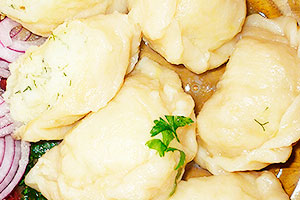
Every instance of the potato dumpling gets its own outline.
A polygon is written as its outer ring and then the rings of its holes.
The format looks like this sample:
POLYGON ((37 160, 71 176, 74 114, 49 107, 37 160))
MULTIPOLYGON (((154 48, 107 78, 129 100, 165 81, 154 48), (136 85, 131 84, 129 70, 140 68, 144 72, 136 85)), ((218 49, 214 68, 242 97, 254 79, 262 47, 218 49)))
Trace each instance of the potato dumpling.
POLYGON ((68 20, 83 18, 94 16, 100 14, 111 13, 114 11, 118 11, 123 13, 127 13, 127 0, 31 0, 29 1, 25 0, 0 0, 0 12, 21 23, 25 27, 36 34, 44 36, 48 36, 57 26, 68 20))
MULTIPOLYGON (((105 107, 94 113, 90 114, 68 133, 62 143, 42 156, 28 174, 25 180, 26 184, 40 191, 49 200, 111 200, 115 199, 130 200, 166 200, 174 188, 174 184, 180 180, 183 171, 175 169, 180 157, 178 152, 167 152, 164 157, 160 157, 156 151, 148 148, 145 144, 151 139, 150 131, 154 125, 153 121, 165 115, 176 115, 194 118, 194 103, 191 97, 183 91, 179 77, 175 72, 163 67, 147 58, 143 58, 138 64, 135 69, 126 79, 122 88, 115 98, 105 107)), ((186 155, 186 163, 192 160, 196 153, 197 147, 194 124, 177 129, 180 143, 175 140, 171 142, 170 146, 184 151, 186 155)))
POLYGON ((230 173, 223 175, 204 177, 192 178, 187 181, 181 181, 178 185, 177 189, 175 193, 169 200, 289 200, 289 198, 282 188, 280 183, 276 177, 270 172, 264 171, 265 172, 230 173))
POLYGON ((231 57, 224 74, 217 86, 216 92, 204 105, 197 118, 199 150, 195 161, 214 174, 218 174, 226 172, 250 170, 258 170, 272 163, 285 162, 290 156, 292 149, 292 144, 300 139, 300 118, 299 114, 300 106, 300 60, 297 54, 298 43, 297 38, 297 21, 288 17, 282 17, 272 20, 264 18, 258 15, 252 15, 247 20, 242 34, 242 38, 237 44, 236 49, 231 57))
POLYGON ((196 73, 201 73, 213 68, 217 67, 226 62, 232 52, 236 40, 235 35, 239 33, 243 25, 246 14, 246 5, 245 0, 129 0, 128 3, 130 12, 129 15, 141 26, 144 36, 145 41, 149 43, 152 48, 166 58, 170 62, 174 64, 184 64, 187 68, 196 73))
POLYGON ((110 15, 101 15, 86 19, 70 21, 59 26, 42 46, 29 49, 25 54, 9 66, 11 74, 7 82, 7 89, 4 95, 5 99, 10 105, 11 116, 17 121, 23 122, 25 124, 16 131, 15 135, 24 140, 33 142, 41 140, 53 140, 62 139, 65 133, 75 122, 83 117, 90 112, 94 112, 103 107, 113 98, 120 88, 123 82, 125 74, 133 67, 136 62, 138 55, 138 50, 140 39, 140 32, 138 27, 131 22, 126 15, 115 13, 110 15))

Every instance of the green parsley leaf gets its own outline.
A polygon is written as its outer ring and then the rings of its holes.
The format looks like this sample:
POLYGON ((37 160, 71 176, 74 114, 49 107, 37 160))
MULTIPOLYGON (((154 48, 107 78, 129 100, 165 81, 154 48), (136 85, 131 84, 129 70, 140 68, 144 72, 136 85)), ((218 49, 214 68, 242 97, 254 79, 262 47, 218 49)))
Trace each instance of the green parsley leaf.
POLYGON ((21 200, 46 200, 46 198, 39 192, 38 192, 32 188, 31 188, 25 184, 24 179, 25 176, 36 163, 40 157, 44 154, 49 150, 60 143, 59 141, 42 141, 35 143, 31 143, 30 152, 29 162, 26 168, 25 174, 19 185, 23 190, 22 191, 22 195, 21 200))
POLYGON ((160 157, 163 157, 165 154, 167 148, 166 146, 161 140, 157 139, 154 139, 149 141, 145 144, 151 149, 157 150, 158 154, 159 152, 160 157))
POLYGON ((176 131, 179 127, 183 127, 190 124, 194 123, 192 119, 187 117, 181 116, 175 116, 165 115, 166 121, 164 119, 160 118, 159 119, 154 121, 154 125, 150 132, 152 138, 160 133, 162 134, 162 140, 158 139, 153 139, 148 141, 146 144, 150 149, 154 149, 155 150, 159 153, 160 157, 163 157, 166 153, 171 151, 172 152, 178 151, 180 154, 180 159, 175 169, 176 170, 180 169, 184 164, 186 156, 184 152, 180 150, 175 148, 169 147, 169 145, 174 138, 179 142, 181 142, 180 141, 176 132, 176 131))

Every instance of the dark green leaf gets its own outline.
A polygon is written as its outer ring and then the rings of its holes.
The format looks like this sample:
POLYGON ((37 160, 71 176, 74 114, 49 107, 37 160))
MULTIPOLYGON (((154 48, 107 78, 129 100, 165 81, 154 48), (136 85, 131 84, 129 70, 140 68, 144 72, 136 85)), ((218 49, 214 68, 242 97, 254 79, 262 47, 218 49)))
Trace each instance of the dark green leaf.
POLYGON ((178 136, 176 132, 177 128, 186 126, 187 125, 191 125, 189 124, 194 123, 192 119, 187 117, 181 116, 175 116, 165 115, 166 121, 164 119, 160 118, 159 119, 154 121, 155 125, 154 126, 150 132, 152 138, 160 133, 162 133, 162 140, 158 139, 154 139, 147 142, 146 144, 150 149, 154 149, 158 151, 161 158, 162 157, 164 156, 166 152, 170 152, 179 151, 180 153, 180 159, 178 164, 175 168, 175 171, 179 169, 184 165, 186 156, 184 152, 175 148, 169 147, 169 145, 174 138, 179 142, 180 142, 178 136))
POLYGON ((184 152, 180 150, 179 149, 180 155, 180 159, 178 164, 175 169, 176 170, 177 170, 184 165, 186 156, 184 152))
POLYGON ((168 148, 167 148, 166 152, 172 151, 171 152, 177 151, 180 152, 180 159, 176 167, 175 166, 175 170, 176 170, 183 166, 184 165, 186 156, 184 152, 180 150, 175 148, 170 147, 168 148))
POLYGON ((174 136, 175 136, 177 141, 180 142, 180 141, 176 132, 176 131, 179 127, 183 127, 187 125, 189 125, 194 122, 193 121, 191 118, 189 118, 182 116, 173 116, 165 115, 166 118, 170 126, 170 129, 173 130, 174 136))
POLYGON ((165 154, 165 152, 167 148, 166 146, 161 140, 157 139, 154 139, 149 141, 145 144, 151 149, 157 150, 158 154, 159 152, 160 157, 163 157, 165 154))
POLYGON ((23 189, 22 194, 21 200, 46 200, 46 198, 42 196, 42 194, 33 189, 26 185, 25 186, 24 178, 25 176, 29 171, 36 163, 38 159, 39 158, 49 150, 60 143, 59 141, 41 141, 37 143, 31 143, 31 149, 30 153, 29 162, 26 168, 25 174, 23 177, 23 178, 19 184, 23 189))
POLYGON ((160 120, 156 120, 154 121, 155 125, 154 126, 150 132, 151 133, 151 137, 153 137, 157 135, 163 131, 171 129, 170 128, 170 127, 168 123, 164 120, 161 117, 160 120))
POLYGON ((162 132, 163 143, 167 146, 169 146, 170 142, 174 139, 174 135, 172 131, 168 130, 162 132))

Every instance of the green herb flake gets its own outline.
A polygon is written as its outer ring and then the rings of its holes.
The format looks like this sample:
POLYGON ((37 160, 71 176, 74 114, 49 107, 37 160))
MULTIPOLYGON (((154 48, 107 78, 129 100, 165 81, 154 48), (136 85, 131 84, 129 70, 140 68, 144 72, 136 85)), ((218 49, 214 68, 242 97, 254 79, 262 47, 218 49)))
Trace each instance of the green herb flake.
POLYGON ((12 4, 9 6, 14 9, 16 9, 14 5, 12 4))
POLYGON ((56 34, 55 36, 52 32, 50 38, 51 40, 52 38, 55 42, 56 38, 56 34))
POLYGON ((62 73, 64 74, 62 75, 67 76, 65 72, 62 73))
POLYGON ((35 80, 33 80, 34 85, 37 89, 37 85, 35 80))
POLYGON ((21 93, 21 91, 19 90, 14 93, 16 94, 21 93))
POLYGON ((72 84, 72 80, 69 81, 69 86, 73 85, 72 84))
POLYGON ((253 120, 257 123, 262 127, 263 131, 265 131, 265 127, 263 127, 269 123, 269 122, 262 123, 260 122, 256 119, 253 120))
POLYGON ((31 90, 33 89, 29 86, 28 86, 22 91, 25 92, 28 90, 32 91, 31 90))
POLYGON ((154 149, 158 152, 160 157, 162 157, 168 152, 173 152, 178 151, 180 154, 180 159, 175 169, 176 170, 180 169, 184 164, 186 156, 184 152, 180 150, 175 148, 169 147, 169 145, 174 138, 179 142, 181 142, 180 141, 176 132, 176 131, 179 127, 183 127, 190 124, 194 123, 192 119, 182 116, 171 116, 165 115, 166 121, 165 120, 161 118, 157 120, 154 121, 155 125, 153 127, 150 132, 151 136, 152 137, 153 137, 161 133, 162 135, 162 140, 158 139, 153 139, 148 141, 146 144, 150 149, 154 149))

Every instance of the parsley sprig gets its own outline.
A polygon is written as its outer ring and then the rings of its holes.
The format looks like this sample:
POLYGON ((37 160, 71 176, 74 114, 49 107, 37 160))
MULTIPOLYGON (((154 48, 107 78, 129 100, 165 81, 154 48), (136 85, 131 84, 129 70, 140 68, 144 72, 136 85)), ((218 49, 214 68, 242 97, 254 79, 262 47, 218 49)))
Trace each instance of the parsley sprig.
POLYGON ((173 116, 165 115, 166 121, 164 119, 160 118, 159 120, 154 121, 155 125, 150 132, 152 138, 153 137, 161 133, 162 135, 162 140, 160 139, 155 139, 149 140, 146 144, 150 149, 154 149, 158 152, 160 157, 164 157, 165 153, 178 151, 180 154, 180 159, 176 167, 175 166, 175 170, 177 170, 184 165, 186 155, 183 151, 172 147, 168 146, 175 137, 178 142, 181 142, 180 141, 176 132, 176 131, 179 127, 183 127, 191 124, 195 122, 190 118, 182 116, 173 116))
POLYGON ((26 185, 24 180, 25 176, 36 163, 40 157, 44 154, 49 150, 60 143, 59 141, 41 141, 37 143, 31 143, 31 149, 30 153, 29 162, 26 169, 25 174, 19 185, 22 189, 22 195, 20 199, 23 200, 46 200, 46 198, 40 193, 26 185))

